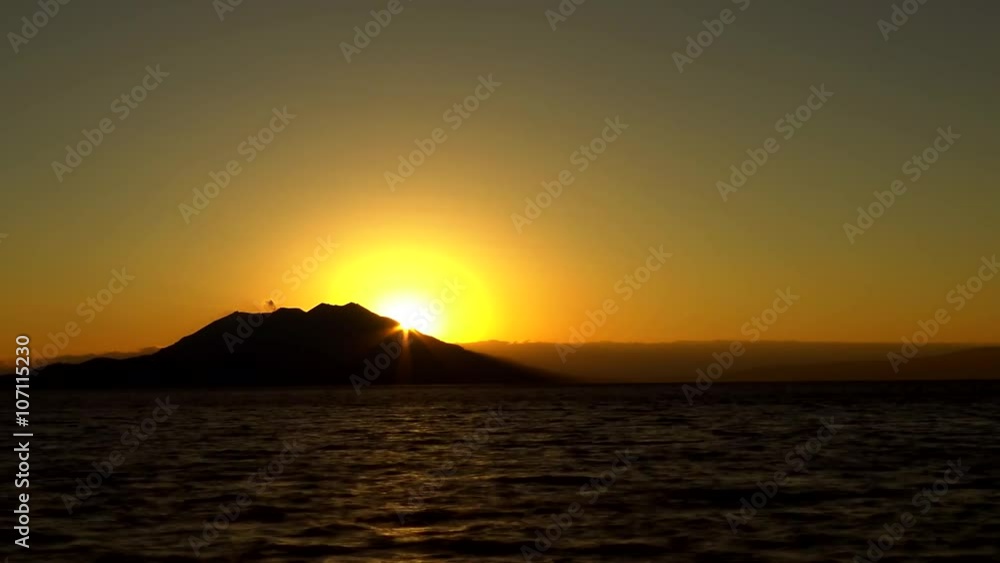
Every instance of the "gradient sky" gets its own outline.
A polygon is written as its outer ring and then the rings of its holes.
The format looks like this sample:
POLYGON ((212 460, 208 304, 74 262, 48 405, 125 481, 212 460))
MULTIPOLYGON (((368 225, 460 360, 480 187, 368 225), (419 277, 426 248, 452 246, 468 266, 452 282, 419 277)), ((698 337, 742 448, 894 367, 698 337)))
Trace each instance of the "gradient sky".
MULTIPOLYGON (((486 339, 563 341, 609 298, 619 307, 593 340, 658 341, 741 338, 741 326, 773 303, 775 290, 790 288, 802 299, 766 333, 768 340, 898 341, 947 304, 948 293, 979 270, 980 258, 1000 252, 1000 192, 996 184, 997 3, 929 1, 885 42, 876 22, 892 13, 892 2, 751 2, 745 11, 729 0, 670 2, 585 2, 553 32, 544 12, 559 2, 402 1, 403 10, 348 64, 340 48, 388 2, 244 2, 220 20, 210 2, 70 2, 15 54, 8 44, 1 57, 5 122, 0 242, 6 308, 0 327, 11 343, 0 359, 12 357, 14 335, 28 332, 38 348, 70 321, 82 327, 60 353, 82 354, 165 345, 234 310, 258 310, 275 289, 283 292, 285 307, 356 301, 385 315, 435 301, 450 283, 461 286, 427 323, 425 331, 456 342, 486 339), (842 227, 903 173, 902 163, 932 145, 939 127, 950 127, 962 137, 853 245, 842 227), (775 121, 799 107, 820 84, 835 94, 738 192, 723 201, 715 184, 775 132, 775 121), (520 234, 510 218, 565 168, 576 180, 520 234), (106 117, 116 127, 77 168, 58 181, 51 165, 106 117), (243 170, 202 212, 185 222, 178 208, 234 158, 243 170), (737 17, 681 74, 671 56, 728 7, 737 17), (390 190, 384 175, 439 126, 448 136, 407 181, 390 190), (617 116, 629 126, 586 171, 578 172, 570 157, 617 116), (270 122, 273 108, 285 107, 296 116, 251 163, 238 152, 239 144, 270 122), (489 75, 501 85, 454 131, 443 114, 489 75), (111 101, 141 83, 149 64, 170 74, 122 121, 111 101), (614 285, 645 262, 651 245, 673 254, 627 301, 614 285), (136 277, 100 314, 81 313, 77 306, 107 287, 116 267, 136 277), (306 277, 285 273, 314 254, 319 236, 339 245, 306 277)), ((1000 342, 1000 276, 946 324, 935 341, 1000 342)), ((9 0, 0 9, 3 31, 18 33, 35 2, 9 0)))

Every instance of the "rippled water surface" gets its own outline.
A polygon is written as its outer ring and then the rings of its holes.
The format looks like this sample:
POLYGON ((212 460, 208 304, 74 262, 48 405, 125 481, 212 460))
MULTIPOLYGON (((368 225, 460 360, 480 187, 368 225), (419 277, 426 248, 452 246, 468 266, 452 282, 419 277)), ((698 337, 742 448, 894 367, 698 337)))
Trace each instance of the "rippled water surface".
MULTIPOLYGON (((31 551, 5 549, 15 561, 345 561, 525 561, 625 561, 852 561, 908 511, 915 520, 885 553, 883 561, 1000 561, 1000 411, 996 384, 715 385, 691 407, 678 386, 530 388, 439 387, 350 389, 50 394, 32 399, 31 551), (155 414, 161 420, 142 429, 128 428, 155 414), (177 410, 168 416, 155 402, 168 400, 177 410), (788 474, 776 488, 770 484, 778 471, 788 474), (964 476, 946 471, 961 460, 964 476), (741 498, 759 508, 741 510, 741 498)), ((14 473, 10 453, 1 460, 7 475, 14 473)))

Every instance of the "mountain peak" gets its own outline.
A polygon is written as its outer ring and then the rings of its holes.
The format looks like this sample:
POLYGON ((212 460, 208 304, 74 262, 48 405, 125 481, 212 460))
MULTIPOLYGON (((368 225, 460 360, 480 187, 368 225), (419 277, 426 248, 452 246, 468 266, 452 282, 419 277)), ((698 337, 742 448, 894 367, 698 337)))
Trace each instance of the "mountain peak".
POLYGON ((308 311, 307 316, 315 322, 325 325, 380 327, 390 329, 400 325, 397 321, 377 314, 354 302, 343 305, 333 305, 325 303, 320 303, 308 311))
POLYGON ((549 379, 544 374, 466 350, 424 335, 400 332, 398 321, 377 314, 356 303, 342 305, 319 304, 307 312, 292 307, 261 314, 237 312, 217 320, 155 353, 119 360, 97 359, 77 365, 59 364, 46 367, 40 383, 53 387, 78 387, 89 388, 357 385, 358 376, 366 377, 363 384, 420 384, 468 383, 511 384, 538 383, 549 379))
POLYGON ((374 315, 376 314, 355 302, 350 302, 343 305, 333 305, 326 303, 320 303, 308 311, 310 314, 318 312, 320 313, 325 312, 338 311, 364 313, 374 315))

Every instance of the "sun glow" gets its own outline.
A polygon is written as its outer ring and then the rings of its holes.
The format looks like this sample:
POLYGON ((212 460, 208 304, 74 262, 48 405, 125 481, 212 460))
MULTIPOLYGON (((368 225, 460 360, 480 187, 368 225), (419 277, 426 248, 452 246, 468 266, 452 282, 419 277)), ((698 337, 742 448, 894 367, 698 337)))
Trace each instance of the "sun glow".
POLYGON ((383 302, 374 304, 374 311, 381 315, 392 318, 400 323, 400 328, 406 331, 415 330, 424 333, 433 335, 439 333, 439 327, 434 316, 420 298, 412 296, 391 296, 383 302))
POLYGON ((493 326, 493 296, 474 266, 475 260, 459 254, 448 254, 432 250, 433 244, 401 244, 394 240, 381 246, 378 242, 349 255, 343 255, 337 268, 317 286, 333 289, 316 296, 315 300, 336 303, 356 302, 379 314, 396 320, 404 330, 413 330, 450 342, 469 342, 490 338, 493 326))

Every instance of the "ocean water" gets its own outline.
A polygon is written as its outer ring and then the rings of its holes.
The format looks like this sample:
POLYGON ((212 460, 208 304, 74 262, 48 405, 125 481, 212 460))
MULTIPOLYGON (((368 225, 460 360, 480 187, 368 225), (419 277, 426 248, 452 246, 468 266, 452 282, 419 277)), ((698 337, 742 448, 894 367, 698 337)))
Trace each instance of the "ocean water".
MULTIPOLYGON (((48 392, 32 398, 30 550, 4 545, 10 561, 106 562, 259 561, 263 562, 488 561, 646 562, 719 561, 821 562, 854 560, 1000 562, 1000 404, 997 383, 954 383, 714 385, 691 406, 678 385, 544 388, 444 387, 333 389, 71 393, 48 392)), ((18 490, 5 486, 9 520, 18 490)), ((11 452, 1 459, 5 476, 15 473, 11 452)))

